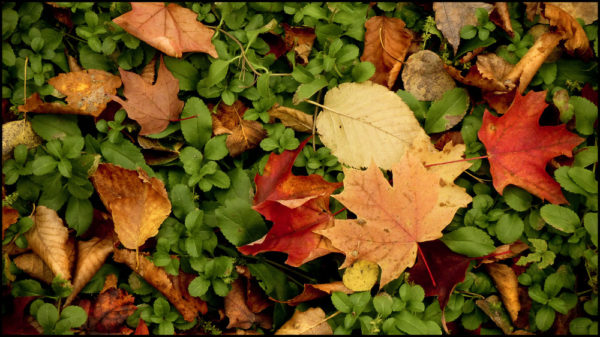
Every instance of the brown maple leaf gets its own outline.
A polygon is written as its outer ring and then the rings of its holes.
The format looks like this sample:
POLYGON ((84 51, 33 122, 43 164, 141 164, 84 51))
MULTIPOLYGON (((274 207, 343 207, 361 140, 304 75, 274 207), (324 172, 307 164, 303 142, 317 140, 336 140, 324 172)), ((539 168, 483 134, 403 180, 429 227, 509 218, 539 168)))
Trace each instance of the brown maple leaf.
MULTIPOLYGON (((222 103, 218 105, 217 113, 211 115, 214 135, 228 134, 226 141, 226 145, 231 156, 235 157, 248 150, 254 148, 266 137, 267 133, 262 126, 262 124, 256 121, 246 120, 242 118, 245 112, 248 108, 239 99, 231 105, 227 105, 222 103)), ((209 103, 208 108, 212 111, 214 106, 209 103)))
POLYGON ((127 102, 118 97, 113 94, 112 99, 121 104, 127 112, 129 117, 137 121, 141 126, 140 135, 146 135, 161 132, 168 126, 169 122, 178 119, 185 103, 178 98, 179 86, 179 82, 166 67, 161 57, 156 84, 149 83, 141 76, 135 73, 126 71, 120 68, 119 69, 124 86, 123 94, 127 98, 127 102))
POLYGON ((191 10, 172 3, 166 5, 162 2, 153 2, 143 3, 131 2, 132 10, 112 20, 129 33, 168 55, 174 57, 181 58, 183 52, 204 52, 215 58, 219 57, 211 40, 215 32, 196 20, 199 15, 191 10))
POLYGON ((389 18, 385 16, 376 16, 369 19, 365 23, 365 40, 363 53, 361 57, 361 61, 368 61, 374 64, 376 69, 375 74, 369 79, 374 82, 392 88, 397 78, 413 38, 412 32, 405 28, 405 22, 398 18, 389 18))
POLYGON ((136 249, 144 243, 147 239, 156 235, 161 224, 167 218, 171 211, 171 204, 162 181, 156 178, 150 178, 141 168, 137 171, 125 169, 112 164, 99 164, 97 171, 90 177, 102 201, 113 217, 114 229, 123 245, 130 249, 136 249))
POLYGON ((253 324, 257 324, 266 329, 270 329, 272 326, 272 320, 270 315, 262 314, 253 311, 248 307, 246 299, 246 288, 242 279, 239 278, 232 283, 232 288, 226 296, 224 302, 225 315, 229 318, 229 324, 227 325, 227 329, 232 328, 236 328, 249 329, 253 324))
POLYGON ((345 175, 343 192, 333 196, 357 216, 357 219, 340 220, 336 219, 333 227, 316 232, 330 239, 334 247, 344 252, 346 259, 340 268, 349 267, 355 260, 366 260, 378 264, 382 269, 380 285, 382 287, 397 277, 407 268, 414 264, 417 252, 417 243, 436 239, 442 236, 441 230, 449 224, 458 208, 466 206, 471 198, 460 188, 446 182, 457 173, 441 167, 438 173, 426 169, 415 151, 408 150, 400 162, 392 166, 393 186, 389 184, 379 169, 374 163, 365 171, 344 168, 345 175))
POLYGON ((133 304, 135 299, 132 295, 128 294, 125 290, 116 287, 112 287, 102 291, 90 309, 89 320, 89 324, 95 331, 102 332, 119 332, 128 317, 136 311, 137 307, 133 304))
POLYGON ((494 187, 501 195, 506 185, 513 184, 523 188, 533 194, 554 204, 568 203, 562 193, 560 185, 545 171, 546 164, 553 158, 560 155, 572 156, 572 149, 583 141, 584 139, 568 131, 565 125, 547 126, 540 126, 538 122, 543 110, 548 106, 545 101, 546 91, 538 92, 530 91, 524 97, 517 93, 511 106, 502 117, 495 117, 487 109, 484 113, 482 125, 478 133, 478 137, 486 148, 494 187))

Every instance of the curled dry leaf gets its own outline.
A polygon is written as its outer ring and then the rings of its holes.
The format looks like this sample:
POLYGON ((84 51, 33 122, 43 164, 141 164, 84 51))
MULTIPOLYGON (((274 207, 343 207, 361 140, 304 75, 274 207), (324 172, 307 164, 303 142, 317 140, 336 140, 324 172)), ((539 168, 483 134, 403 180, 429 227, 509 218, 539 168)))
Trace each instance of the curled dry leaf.
POLYGON ((180 271, 179 276, 175 277, 168 275, 164 270, 164 268, 155 266, 153 262, 144 257, 139 258, 139 266, 136 270, 137 260, 135 251, 123 249, 115 249, 113 257, 114 261, 120 263, 124 263, 146 280, 150 284, 164 295, 182 315, 186 321, 191 322, 197 317, 199 312, 205 314, 208 309, 206 303, 198 298, 191 296, 187 291, 189 283, 193 278, 191 275, 180 271))
POLYGON ((299 132, 312 132, 313 126, 313 116, 299 110, 279 105, 278 103, 275 103, 271 109, 268 112, 271 118, 272 119, 276 118, 280 120, 284 125, 293 129, 299 132))
POLYGON ((314 308, 310 308, 303 312, 296 310, 291 318, 280 327, 275 333, 275 335, 329 335, 333 334, 332 329, 327 322, 325 312, 319 306, 314 308))
POLYGON ((89 316, 89 324, 95 331, 104 333, 109 332, 119 332, 124 324, 127 318, 135 312, 137 308, 134 304, 135 298, 124 290, 116 287, 111 287, 101 292, 96 301, 91 308, 89 316))
POLYGON ((154 84, 155 80, 156 70, 156 55, 142 70, 140 75, 144 81, 145 81, 149 84, 154 84))
POLYGON ((558 7, 565 11, 575 19, 580 18, 583 20, 586 25, 592 24, 594 21, 598 20, 598 2, 552 2, 551 5, 558 7))
POLYGON ((374 64, 376 69, 375 74, 369 79, 374 82, 392 88, 395 83, 409 48, 413 39, 413 35, 409 30, 405 28, 406 24, 400 18, 391 18, 384 16, 373 16, 365 22, 365 26, 364 49, 360 59, 374 64))
POLYGON ((30 148, 34 147, 41 144, 42 140, 32 129, 31 122, 25 119, 13 121, 2 124, 2 162, 12 157, 14 148, 19 145, 23 144, 30 148))
POLYGON ((518 293, 518 286, 519 286, 516 274, 510 267, 504 264, 496 263, 492 263, 490 264, 486 264, 485 268, 493 280, 502 298, 502 300, 511 318, 512 322, 515 322, 518 316, 520 309, 520 305, 518 293))
POLYGON ((452 78, 449 76, 444 68, 444 64, 440 57, 434 52, 427 50, 423 50, 411 55, 406 62, 405 68, 402 73, 402 79, 405 90, 412 94, 416 99, 424 101, 440 100, 445 92, 452 89, 456 86, 452 78))
POLYGON ((48 284, 52 283, 54 277, 54 273, 52 271, 47 265, 37 254, 33 253, 26 253, 16 257, 13 261, 17 267, 25 272, 31 276, 44 282, 48 284))
POLYGON ((514 257, 518 255, 529 248, 527 244, 518 240, 512 244, 508 244, 497 247, 493 252, 489 254, 489 257, 481 260, 481 263, 485 264, 489 263, 493 263, 502 260, 514 257))
POLYGON ((76 267, 73 279, 73 292, 66 298, 64 305, 66 308, 97 272, 104 263, 109 254, 112 252, 113 244, 112 237, 108 236, 102 239, 97 237, 93 238, 88 241, 78 241, 78 250, 76 267))
POLYGON ((64 279, 71 280, 71 265, 70 261, 73 251, 68 243, 69 240, 68 229, 64 226, 63 221, 54 210, 43 206, 37 206, 33 217, 34 225, 25 235, 30 247, 48 266, 56 276, 60 275, 64 279))
POLYGON ((456 80, 464 84, 480 88, 484 92, 504 93, 514 89, 515 85, 510 81, 504 81, 513 68, 513 65, 495 54, 486 54, 477 56, 476 65, 472 66, 466 75, 462 76, 459 70, 449 65, 444 65, 448 73, 456 80))
POLYGON ((303 292, 296 296, 291 299, 284 301, 280 301, 270 297, 270 299, 277 302, 286 304, 291 306, 295 306, 301 303, 326 296, 336 291, 342 292, 348 294, 354 293, 354 291, 346 287, 343 282, 339 281, 329 283, 321 284, 304 284, 303 292))
POLYGON ((2 207, 2 239, 4 239, 5 232, 12 224, 16 223, 19 217, 19 215, 18 211, 13 208, 12 207, 7 205, 2 207))
POLYGON ((224 302, 225 315, 229 318, 229 324, 227 325, 227 329, 232 328, 236 328, 249 329, 253 324, 257 324, 266 329, 270 329, 272 326, 272 320, 270 315, 255 313, 247 306, 246 295, 246 289, 241 278, 239 278, 232 283, 232 288, 226 296, 224 302))
POLYGON ((56 103, 46 103, 41 100, 39 94, 35 93, 26 100, 26 104, 18 107, 19 111, 24 112, 46 113, 53 114, 70 114, 87 115, 98 117, 106 107, 116 93, 116 89, 121 86, 121 80, 119 77, 102 70, 91 69, 60 74, 48 80, 48 82, 61 93, 67 96, 67 105, 56 103))
MULTIPOLYGON (((266 137, 267 133, 259 122, 255 121, 245 120, 242 118, 247 108, 244 103, 238 100, 231 105, 227 105, 222 103, 218 105, 217 113, 212 115, 213 135, 229 134, 225 142, 231 156, 235 157, 248 150, 254 148, 266 137)), ((209 105, 209 110, 213 110, 213 106, 209 105)))
POLYGON ((204 52, 215 58, 219 57, 211 40, 215 32, 197 20, 197 13, 173 3, 166 6, 161 2, 137 3, 131 2, 132 10, 114 19, 113 22, 120 26, 127 32, 152 46, 170 56, 180 58, 184 52, 204 52))
POLYGON ((292 27, 284 22, 280 24, 284 28, 285 34, 284 39, 285 49, 288 51, 293 50, 296 54, 296 61, 300 64, 305 66, 308 62, 308 57, 310 54, 316 36, 313 28, 307 27, 292 27))
POLYGON ((141 126, 141 130, 139 134, 144 135, 158 133, 164 130, 168 125, 170 121, 178 118, 184 106, 184 102, 178 99, 179 86, 179 82, 167 68, 164 63, 161 56, 157 79, 154 84, 149 83, 141 76, 135 73, 119 69, 124 86, 123 94, 127 98, 127 102, 116 96, 111 96, 116 102, 120 103, 127 112, 129 117, 137 121, 141 126))
POLYGON ((259 285, 257 280, 252 276, 248 267, 236 265, 236 271, 246 279, 246 304, 249 309, 254 313, 259 313, 273 304, 266 295, 262 289, 259 285))
POLYGON ((150 178, 141 168, 137 171, 125 169, 112 164, 99 164, 97 171, 90 177, 102 201, 113 218, 115 231, 122 244, 129 249, 136 249, 144 243, 147 239, 156 235, 161 224, 167 218, 171 211, 171 204, 164 186, 163 182, 156 178, 150 178))
POLYGON ((480 299, 475 301, 476 305, 501 329, 503 333, 507 335, 512 333, 513 327, 508 316, 501 305, 501 301, 495 294, 484 299, 480 299))
MULTIPOLYGON (((551 26, 555 26, 558 32, 564 33, 562 38, 566 40, 564 45, 568 53, 573 55, 574 54, 585 59, 592 58, 593 54, 589 41, 585 32, 581 26, 574 17, 562 9, 549 3, 542 3, 542 15, 548 19, 551 26)), ((596 6, 596 16, 597 14, 597 4, 596 6)))
POLYGON ((401 158, 408 147, 416 138, 429 138, 416 119, 413 113, 400 97, 384 86, 367 81, 362 83, 344 83, 328 91, 324 99, 324 104, 327 108, 318 115, 316 125, 321 140, 342 163, 354 168, 367 167, 373 158, 378 167, 388 169, 401 158))
POLYGON ((501 28, 506 32, 507 32, 510 37, 514 37, 514 33, 510 19, 510 16, 507 3, 505 2, 495 2, 494 7, 492 11, 489 16, 490 21, 491 21, 501 28))
POLYGON ((460 32, 463 26, 468 25, 477 25, 477 20, 475 13, 477 8, 484 8, 489 14, 493 8, 493 6, 484 2, 433 2, 433 9, 435 12, 435 19, 437 27, 452 46, 456 56, 460 40, 460 32))
POLYGON ((83 71, 84 70, 79 64, 76 58, 66 53, 68 64, 70 71, 73 72, 83 71))

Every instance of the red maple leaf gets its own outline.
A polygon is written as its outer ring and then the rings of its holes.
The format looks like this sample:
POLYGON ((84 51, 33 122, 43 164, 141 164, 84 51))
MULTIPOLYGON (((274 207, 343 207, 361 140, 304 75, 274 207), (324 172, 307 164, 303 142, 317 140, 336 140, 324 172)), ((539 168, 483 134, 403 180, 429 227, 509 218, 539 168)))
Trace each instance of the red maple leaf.
POLYGON ((333 216, 329 210, 329 196, 343 183, 330 183, 324 180, 322 176, 314 174, 307 176, 294 176, 291 171, 294 162, 298 155, 310 138, 306 138, 295 151, 284 151, 281 155, 271 154, 265 167, 263 175, 255 175, 255 181, 257 190, 254 199, 254 209, 273 222, 273 226, 264 237, 253 243, 237 248, 241 253, 255 255, 260 252, 271 251, 287 252, 288 256, 286 263, 292 266, 299 266, 309 261, 333 251, 333 248, 327 248, 322 236, 312 232, 318 229, 323 229, 333 220, 333 216))
POLYGON ((545 102, 546 92, 530 92, 523 96, 516 92, 514 101, 502 117, 495 117, 486 109, 484 113, 482 125, 478 133, 478 137, 486 147, 494 187, 501 194, 506 185, 513 184, 523 188, 533 194, 554 204, 563 204, 568 203, 561 191, 560 185, 545 171, 546 164, 553 158, 560 155, 572 156, 572 149, 583 141, 584 139, 566 130, 566 125, 548 126, 540 126, 538 122, 543 110, 548 106, 545 102))

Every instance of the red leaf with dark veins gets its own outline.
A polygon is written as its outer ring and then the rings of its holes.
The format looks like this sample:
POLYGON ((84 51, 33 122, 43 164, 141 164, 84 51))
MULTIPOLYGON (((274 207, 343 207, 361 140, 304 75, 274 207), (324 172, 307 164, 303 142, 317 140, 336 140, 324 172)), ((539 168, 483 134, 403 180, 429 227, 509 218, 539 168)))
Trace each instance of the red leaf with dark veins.
POLYGON ((273 222, 273 226, 264 237, 253 243, 237 248, 241 253, 254 255, 261 252, 270 251, 284 252, 288 254, 287 264, 294 266, 299 266, 309 261, 335 250, 329 249, 325 238, 318 234, 313 233, 314 230, 325 228, 333 220, 333 216, 329 210, 329 196, 343 183, 330 183, 324 180, 321 176, 314 174, 307 176, 294 176, 291 171, 294 162, 298 155, 309 139, 307 138, 295 151, 285 151, 279 155, 272 153, 264 169, 263 175, 256 175, 255 180, 257 190, 254 199, 254 209, 273 222))

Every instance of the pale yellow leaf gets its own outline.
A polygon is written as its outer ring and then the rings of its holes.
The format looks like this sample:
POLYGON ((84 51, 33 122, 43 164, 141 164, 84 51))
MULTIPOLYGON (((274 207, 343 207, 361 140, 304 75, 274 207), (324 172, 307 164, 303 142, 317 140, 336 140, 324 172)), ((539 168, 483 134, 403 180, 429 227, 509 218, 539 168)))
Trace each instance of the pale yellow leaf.
POLYGON ((272 118, 278 118, 284 125, 293 129, 299 132, 312 132, 313 124, 313 116, 299 110, 283 106, 276 103, 268 112, 272 118))
POLYGON ((292 317, 275 332, 275 335, 330 335, 334 333, 325 319, 326 317, 325 312, 319 306, 314 308, 310 308, 303 312, 296 310, 292 317))
POLYGON ((48 284, 52 283, 54 276, 52 271, 37 254, 33 253, 26 253, 16 257, 13 261, 17 267, 25 272, 31 276, 44 282, 48 284))

